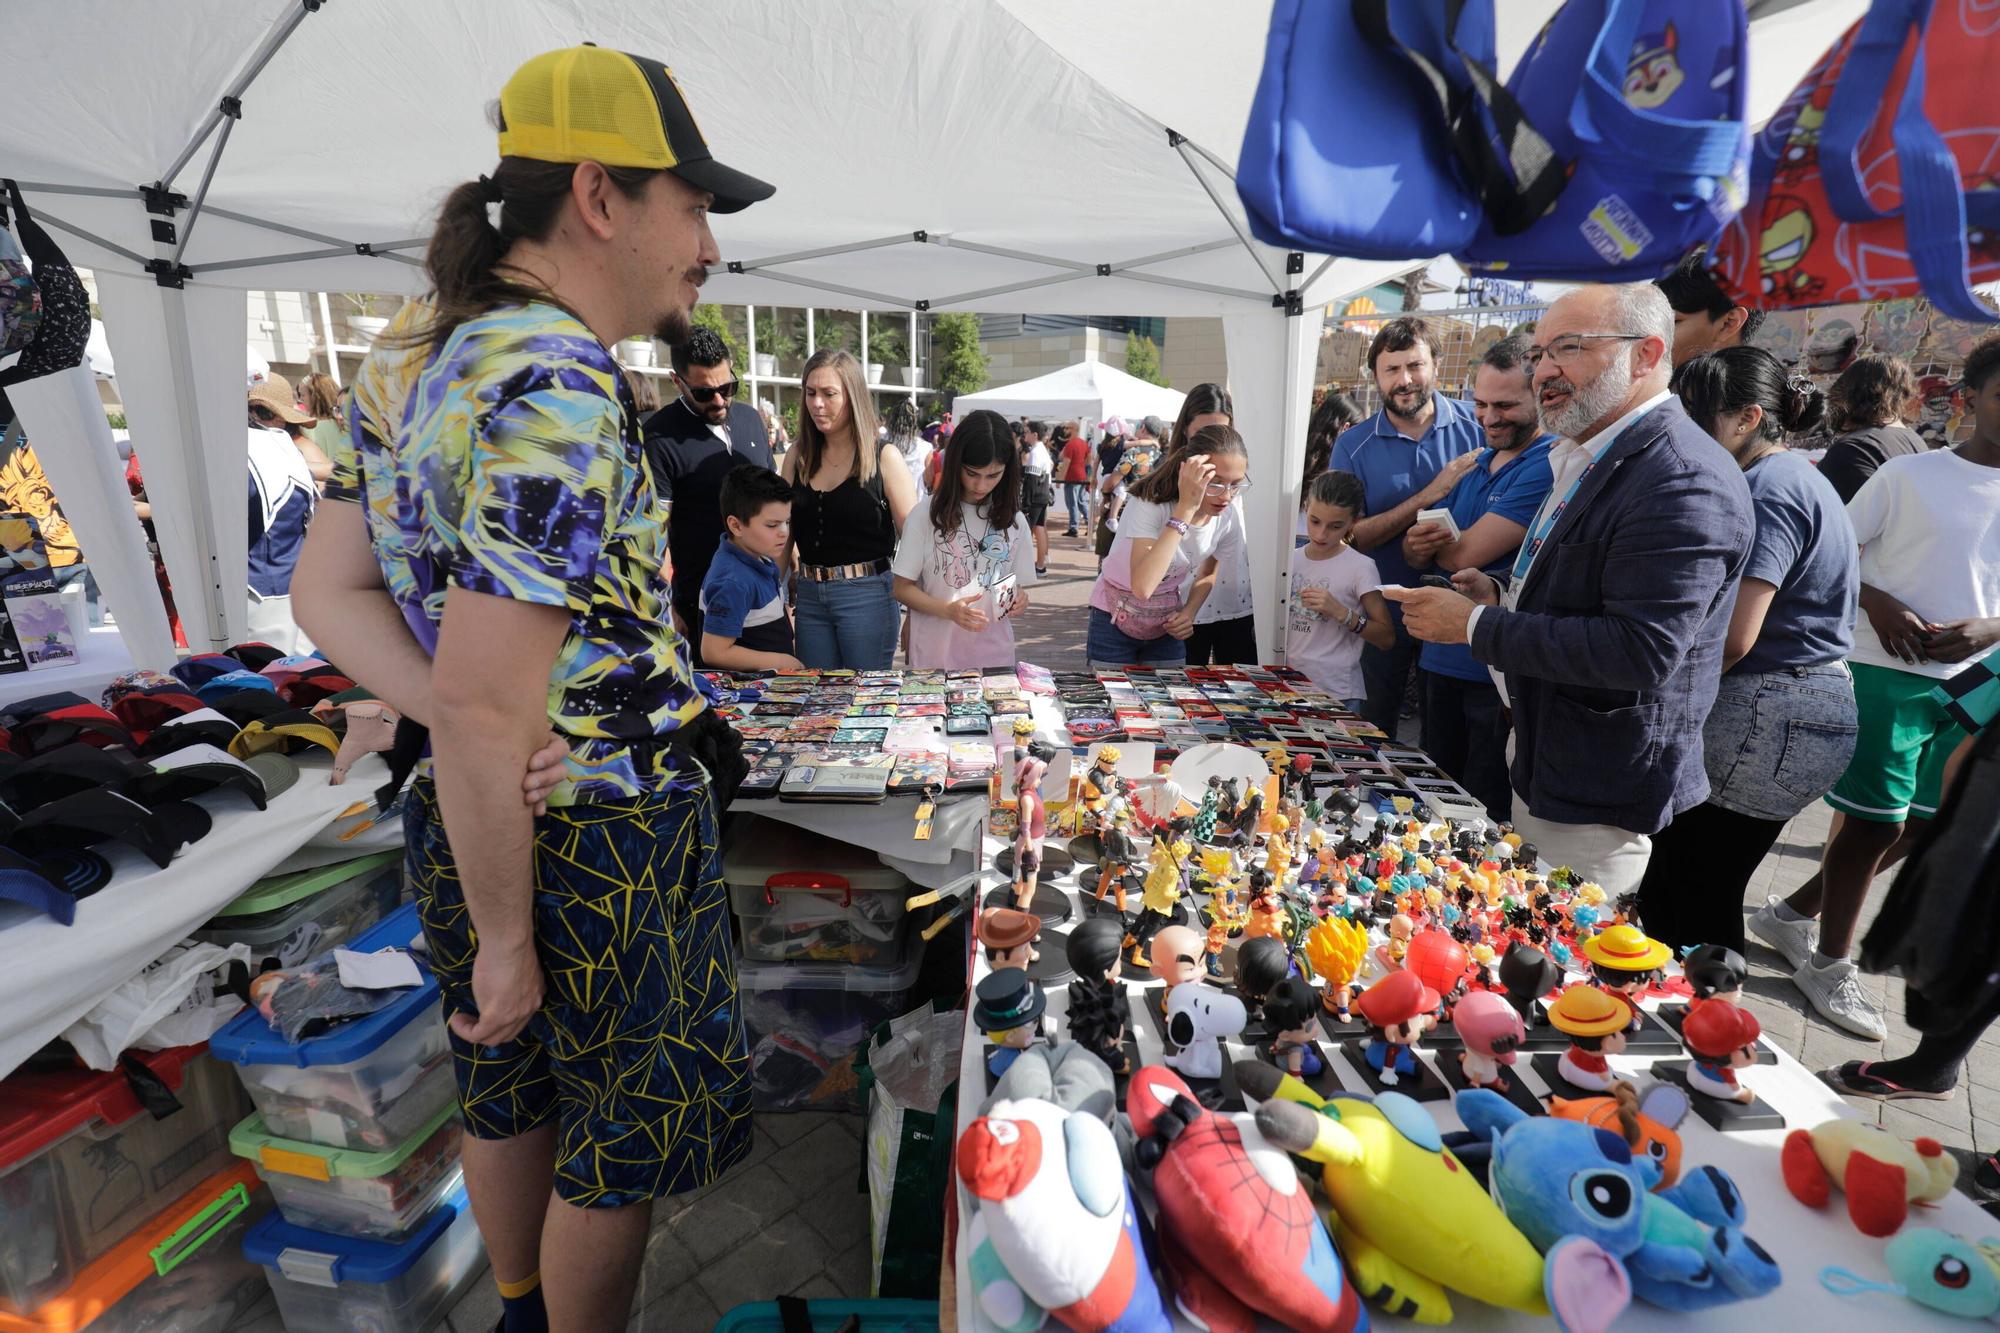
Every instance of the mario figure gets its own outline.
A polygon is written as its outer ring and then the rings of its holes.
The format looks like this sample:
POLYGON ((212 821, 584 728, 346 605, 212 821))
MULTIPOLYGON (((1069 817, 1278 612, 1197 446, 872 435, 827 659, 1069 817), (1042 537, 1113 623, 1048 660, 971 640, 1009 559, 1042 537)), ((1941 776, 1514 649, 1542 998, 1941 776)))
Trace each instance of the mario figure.
POLYGON ((1364 1059, 1384 1085, 1395 1085, 1404 1077, 1419 1074, 1414 1046, 1435 1023, 1440 997, 1412 972, 1398 969, 1365 989, 1352 1005, 1374 1032, 1364 1051, 1364 1059))
POLYGON ((1754 1091, 1738 1083, 1736 1071, 1756 1063, 1756 1043, 1762 1030, 1756 1017, 1723 999, 1696 1000, 1690 1007, 1682 1026, 1682 1040, 1692 1060, 1685 1078, 1689 1088, 1715 1098, 1746 1104, 1755 1101, 1754 1091))

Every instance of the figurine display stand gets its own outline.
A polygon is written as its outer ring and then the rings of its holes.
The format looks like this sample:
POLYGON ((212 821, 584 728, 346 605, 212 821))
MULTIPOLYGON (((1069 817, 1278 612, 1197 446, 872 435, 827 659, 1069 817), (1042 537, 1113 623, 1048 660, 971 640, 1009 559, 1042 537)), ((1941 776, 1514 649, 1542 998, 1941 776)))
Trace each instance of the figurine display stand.
MULTIPOLYGON (((1551 1095, 1571 1100, 1607 1096, 1607 1089, 1589 1088, 1573 1083, 1560 1072, 1561 1050, 1534 1053, 1530 1062, 1535 1072, 1551 1095)), ((1569 1046, 1569 1038, 1564 1036, 1562 1050, 1569 1046)), ((1620 1078, 1628 1078, 1627 1074, 1616 1074, 1620 1078)))
MULTIPOLYGON (((1626 1053, 1634 1055, 1658 1055, 1662 1053, 1678 1054, 1683 1050, 1676 1030, 1668 1025, 1652 1012, 1641 1010, 1641 1027, 1629 1032, 1626 1053)), ((1568 1045, 1566 1038, 1561 1045, 1568 1045)))
POLYGON ((1423 1055, 1421 1047, 1415 1054, 1417 1068, 1413 1074, 1398 1075, 1396 1082, 1385 1082, 1367 1062, 1366 1055, 1369 1040, 1364 1038, 1345 1043, 1340 1049, 1364 1090, 1370 1093, 1398 1092, 1419 1102, 1448 1099, 1452 1092, 1423 1055))
MULTIPOLYGON (((1071 918, 1073 911, 1068 895, 1047 882, 1037 884, 1035 895, 1029 908, 1041 919, 1045 928, 1065 923, 1071 918)), ((1011 884, 1002 884, 988 893, 981 907, 1015 907, 1014 894, 1011 884)))
MULTIPOLYGON (((1517 1108, 1529 1115, 1544 1115, 1547 1109, 1541 1100, 1526 1084, 1521 1073, 1522 1064, 1518 1061, 1514 1066, 1502 1066, 1502 1076, 1506 1081, 1506 1090, 1488 1089, 1498 1092, 1517 1108)), ((1466 1077, 1459 1059, 1459 1049, 1434 1051, 1433 1061, 1439 1073, 1454 1093, 1475 1086, 1466 1077)))
MULTIPOLYGON (((1058 879, 1075 869, 1076 860, 1067 848, 1043 842, 1038 882, 1058 879)), ((1014 865, 1014 851, 1011 841, 996 851, 993 861, 994 868, 1011 879, 1014 865)))
MULTIPOLYGON (((1076 866, 1095 869, 1101 866, 1103 855, 1102 841, 1097 833, 1091 832, 1072 837, 1066 845, 1066 851, 1076 866)), ((1045 848, 1044 857, 1048 857, 1050 851, 1045 848)))
POLYGON ((1040 956, 1027 967, 1028 976, 1046 988, 1065 984, 1074 979, 1075 975, 1067 960, 1066 947, 1067 933, 1045 928, 1034 944, 1040 956))
POLYGON ((1686 1089, 1694 1111, 1715 1130, 1725 1133, 1746 1132, 1786 1128, 1786 1121, 1782 1114, 1761 1098, 1745 1103, 1718 1098, 1689 1086, 1687 1079, 1689 1061, 1655 1062, 1651 1071, 1655 1077, 1670 1081, 1686 1089))
MULTIPOLYGON (((1322 1063, 1318 1073, 1310 1075, 1293 1075, 1323 1097, 1329 1097, 1347 1091, 1338 1072, 1340 1067, 1333 1048, 1322 1042, 1314 1041, 1310 1046, 1322 1063)), ((1287 1073, 1283 1058, 1274 1055, 1268 1039, 1254 1045, 1257 1058, 1287 1073)), ((1226 1071, 1225 1082, 1233 1082, 1226 1071)))
MULTIPOLYGON (((1320 1073, 1300 1079, 1324 1099, 1358 1090, 1360 1086, 1352 1074, 1346 1073, 1330 1048, 1316 1042, 1316 1047, 1323 1063, 1320 1073)), ((1241 1047, 1225 1051, 1226 1059, 1219 1089, 1220 1103, 1215 1109, 1230 1111, 1247 1109, 1247 1102, 1236 1077, 1236 1066, 1243 1057, 1253 1055, 1259 1062, 1270 1063, 1270 1053, 1261 1045, 1247 1051, 1241 1047)))
POLYGON ((1358 1040, 1365 1042, 1370 1032, 1369 1025, 1350 1009, 1350 1017, 1343 1023, 1335 1012, 1322 1009, 1319 1016, 1321 1025, 1328 1038, 1338 1044, 1358 1040))
POLYGON ((1546 1001, 1537 1000, 1533 1007, 1533 1018, 1525 1023, 1526 1035, 1518 1050, 1524 1053, 1551 1051, 1559 1053, 1569 1046, 1569 1038, 1549 1022, 1546 1001))
MULTIPOLYGON (((1656 1012, 1659 1019, 1678 1036, 1687 1011, 1687 1005, 1683 1004, 1662 1005, 1656 1012)), ((1757 1044, 1756 1063, 1760 1065, 1774 1065, 1778 1064, 1776 1052, 1760 1038, 1757 1044)))

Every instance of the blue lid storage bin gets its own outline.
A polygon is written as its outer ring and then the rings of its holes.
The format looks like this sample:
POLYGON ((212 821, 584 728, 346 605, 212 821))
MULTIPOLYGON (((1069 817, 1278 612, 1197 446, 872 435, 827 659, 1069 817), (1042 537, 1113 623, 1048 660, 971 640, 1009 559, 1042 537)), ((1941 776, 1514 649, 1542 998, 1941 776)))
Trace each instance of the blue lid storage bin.
POLYGON ((245 1256, 264 1268, 287 1328, 298 1330, 366 1329, 376 1333, 422 1333, 441 1318, 483 1270, 483 1245, 462 1186, 447 1197, 402 1243, 372 1241, 315 1231, 285 1221, 275 1212, 252 1227, 242 1243, 245 1256))
MULTIPOLYGON (((246 1010, 210 1039, 211 1054, 233 1065, 271 1135, 337 1148, 383 1150, 404 1142, 454 1100, 456 1092, 438 984, 422 955, 416 955, 424 980, 378 1011, 296 1044, 285 1041, 254 1008, 246 1010)), ((355 939, 351 947, 360 952, 408 946, 421 932, 414 904, 403 907, 355 939)))

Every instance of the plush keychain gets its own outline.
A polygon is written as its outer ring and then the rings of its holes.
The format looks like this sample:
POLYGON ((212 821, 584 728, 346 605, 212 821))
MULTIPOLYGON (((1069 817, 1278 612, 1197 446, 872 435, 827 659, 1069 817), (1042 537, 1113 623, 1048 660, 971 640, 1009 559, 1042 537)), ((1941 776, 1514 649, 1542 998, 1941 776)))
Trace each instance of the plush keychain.
POLYGON ((1913 1228, 1893 1238, 1884 1248, 1884 1258, 1894 1282, 1875 1282, 1836 1265, 1821 1269, 1821 1285, 1838 1296, 1853 1296, 1871 1292, 1889 1292, 1945 1314, 1972 1319, 1992 1320, 2000 1316, 2000 1241, 1988 1237, 1977 1242, 1933 1228, 1913 1228))

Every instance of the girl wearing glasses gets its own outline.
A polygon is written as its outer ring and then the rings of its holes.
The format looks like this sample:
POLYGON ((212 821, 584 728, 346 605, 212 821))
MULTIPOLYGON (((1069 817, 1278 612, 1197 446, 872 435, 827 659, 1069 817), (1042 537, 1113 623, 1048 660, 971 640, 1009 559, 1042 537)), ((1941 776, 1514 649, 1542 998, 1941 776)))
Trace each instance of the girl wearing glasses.
POLYGON ((957 670, 1013 667, 1016 662, 1012 617, 1028 604, 1025 588, 1035 582, 1034 541, 1020 503, 1022 480, 1021 451, 1015 446, 1010 427, 998 413, 983 410, 970 413, 946 441, 936 488, 919 518, 905 525, 892 562, 895 598, 911 611, 908 656, 911 668, 957 670))
POLYGON ((1113 544, 1092 592, 1087 651, 1093 669, 1183 665, 1195 618, 1213 586, 1219 561, 1236 559, 1246 540, 1240 510, 1232 501, 1248 484, 1245 442, 1230 425, 1210 425, 1186 435, 1177 435, 1170 450, 1143 480, 1133 484, 1113 544))

